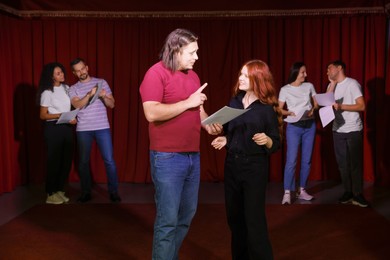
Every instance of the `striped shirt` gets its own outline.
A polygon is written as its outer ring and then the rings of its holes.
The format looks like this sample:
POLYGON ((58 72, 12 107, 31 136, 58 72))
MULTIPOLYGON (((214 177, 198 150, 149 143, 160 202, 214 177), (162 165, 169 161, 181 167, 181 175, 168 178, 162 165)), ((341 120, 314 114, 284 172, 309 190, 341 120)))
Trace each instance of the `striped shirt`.
MULTIPOLYGON (((76 131, 89 131, 100 130, 110 128, 108 119, 106 106, 99 97, 95 102, 80 109, 77 115, 77 126, 76 131)), ((70 87, 69 92, 70 98, 77 97, 81 99, 94 87, 100 82, 102 82, 102 86, 106 93, 108 95, 112 94, 110 87, 104 79, 91 77, 90 76, 91 80, 87 82, 78 82, 70 87)))

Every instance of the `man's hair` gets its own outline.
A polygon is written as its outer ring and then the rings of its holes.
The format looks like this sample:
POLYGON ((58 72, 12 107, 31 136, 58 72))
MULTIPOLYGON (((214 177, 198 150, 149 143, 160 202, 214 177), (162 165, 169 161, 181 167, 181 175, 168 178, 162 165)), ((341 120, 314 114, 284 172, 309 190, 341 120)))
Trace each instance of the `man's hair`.
POLYGON ((73 60, 70 62, 70 65, 73 71, 73 66, 81 62, 84 62, 82 63, 86 64, 85 60, 81 58, 77 58, 73 60))
POLYGON ((188 30, 184 29, 176 29, 170 33, 167 37, 163 46, 161 50, 159 58, 162 61, 166 68, 170 69, 172 71, 176 71, 179 65, 177 59, 177 55, 181 50, 181 48, 189 44, 198 40, 198 36, 188 30))
POLYGON ((329 66, 330 65, 338 66, 341 66, 344 71, 345 71, 346 67, 345 63, 341 60, 336 60, 331 62, 327 65, 329 66))
POLYGON ((305 66, 306 65, 302 62, 296 62, 291 66, 290 73, 287 83, 289 84, 295 81, 297 78, 301 67, 305 66))

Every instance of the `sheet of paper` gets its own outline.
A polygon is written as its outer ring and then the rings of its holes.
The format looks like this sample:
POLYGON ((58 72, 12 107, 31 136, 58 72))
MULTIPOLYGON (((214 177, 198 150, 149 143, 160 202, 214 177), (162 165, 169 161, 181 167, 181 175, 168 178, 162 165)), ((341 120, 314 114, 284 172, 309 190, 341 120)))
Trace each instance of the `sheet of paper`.
POLYGON ((201 123, 205 125, 215 123, 225 124, 226 123, 237 117, 250 110, 251 109, 237 109, 226 106, 225 106, 219 110, 208 117, 201 122, 201 123))
POLYGON ((332 106, 326 106, 319 109, 319 114, 321 121, 323 127, 324 127, 329 124, 329 123, 335 119, 335 115, 332 106))
POLYGON ((330 106, 334 104, 335 103, 335 99, 334 94, 333 92, 327 92, 329 93, 317 94, 314 97, 316 100, 319 106, 330 106))
POLYGON ((321 121, 323 127, 324 127, 334 120, 335 116, 333 109, 333 105, 335 102, 334 92, 329 92, 328 93, 318 94, 314 96, 319 106, 324 106, 319 110, 319 114, 321 121))
POLYGON ((96 100, 99 96, 99 94, 102 89, 103 85, 103 81, 98 81, 100 82, 96 85, 98 86, 96 91, 95 94, 90 101, 87 106, 90 105, 96 101, 96 100))
POLYGON ((62 113, 60 117, 56 123, 57 124, 69 123, 69 122, 75 118, 80 109, 77 109, 67 112, 62 113))
POLYGON ((313 118, 308 116, 309 110, 305 110, 303 109, 295 114, 295 116, 287 116, 284 120, 284 121, 289 123, 293 123, 297 122, 301 120, 305 120, 311 118, 313 118))

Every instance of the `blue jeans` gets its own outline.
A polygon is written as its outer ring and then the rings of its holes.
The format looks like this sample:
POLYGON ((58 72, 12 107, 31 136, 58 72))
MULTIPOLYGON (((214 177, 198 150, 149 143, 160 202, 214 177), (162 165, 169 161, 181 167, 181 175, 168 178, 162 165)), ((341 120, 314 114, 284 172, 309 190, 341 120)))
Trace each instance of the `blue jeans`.
POLYGON ((295 172, 299 148, 301 147, 300 183, 300 187, 305 188, 306 184, 310 171, 312 155, 313 148, 316 130, 316 125, 314 120, 309 120, 311 121, 306 123, 305 127, 296 126, 290 123, 287 125, 286 132, 287 149, 286 158, 286 162, 284 172, 284 189, 287 190, 295 191, 295 172))
POLYGON ((109 193, 113 193, 117 192, 118 188, 118 183, 117 170, 113 155, 113 149, 110 129, 101 129, 103 130, 85 131, 76 131, 77 138, 79 157, 79 173, 81 185, 82 194, 91 193, 91 186, 90 161, 90 156, 92 144, 93 140, 95 139, 101 154, 104 161, 108 183, 108 189, 109 193))
POLYGON ((165 260, 178 259, 178 255, 179 249, 188 231, 191 221, 195 214, 197 206, 200 177, 200 155, 198 152, 188 153, 178 153, 150 151, 150 161, 152 178, 155 189, 156 217, 154 227, 154 233, 152 259, 156 260, 159 259, 165 260))

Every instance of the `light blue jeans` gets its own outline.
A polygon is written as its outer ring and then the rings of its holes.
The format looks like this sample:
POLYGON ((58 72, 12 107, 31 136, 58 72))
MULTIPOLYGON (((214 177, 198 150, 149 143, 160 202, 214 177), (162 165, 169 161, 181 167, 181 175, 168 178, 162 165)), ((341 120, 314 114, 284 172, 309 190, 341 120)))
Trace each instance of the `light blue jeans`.
POLYGON ((286 130, 286 139, 287 143, 286 162, 284 172, 284 189, 294 191, 296 190, 295 183, 295 173, 298 154, 299 148, 301 148, 301 154, 300 177, 299 182, 301 187, 305 188, 306 184, 310 171, 312 155, 313 148, 315 137, 316 129, 316 125, 314 120, 309 120, 306 122, 304 127, 297 126, 293 124, 288 123, 286 130))
POLYGON ((188 231, 191 221, 195 214, 198 201, 198 194, 200 178, 200 155, 198 152, 188 153, 178 153, 150 151, 150 159, 152 179, 154 184, 155 190, 156 216, 154 228, 152 259, 155 260, 159 259, 164 260, 178 259, 178 253, 181 245, 188 231))

